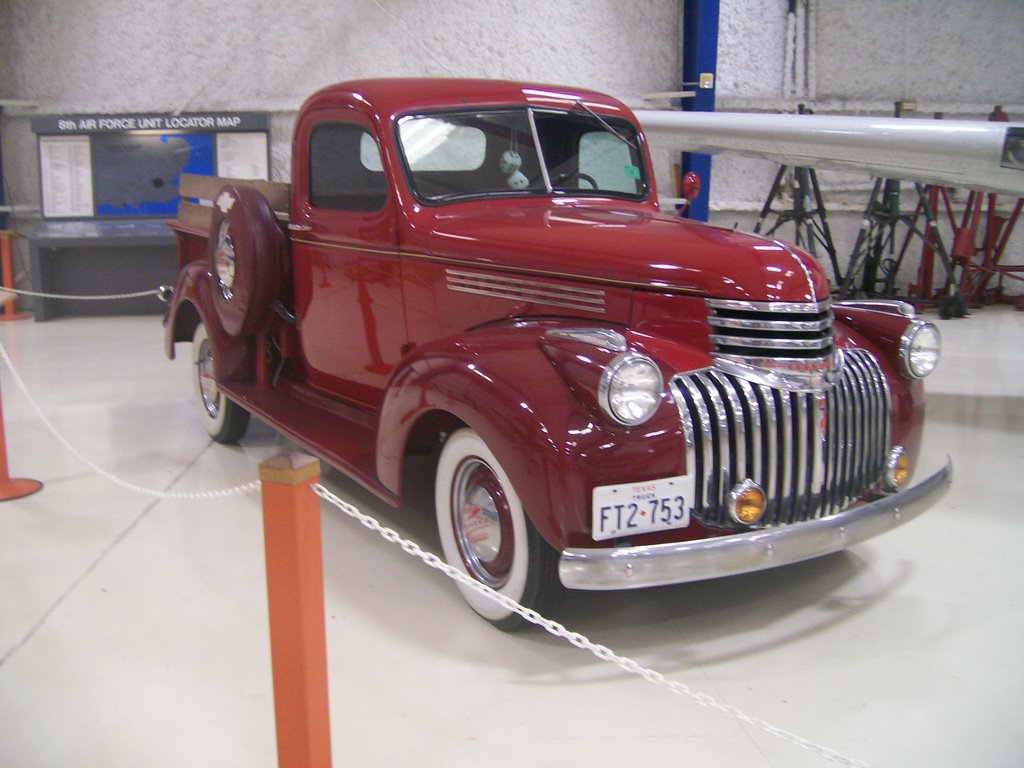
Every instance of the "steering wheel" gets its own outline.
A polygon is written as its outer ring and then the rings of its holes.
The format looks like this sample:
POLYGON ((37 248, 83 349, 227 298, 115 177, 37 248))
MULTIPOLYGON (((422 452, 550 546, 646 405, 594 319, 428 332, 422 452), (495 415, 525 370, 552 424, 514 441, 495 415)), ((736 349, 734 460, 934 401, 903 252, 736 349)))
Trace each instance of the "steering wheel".
MULTIPOLYGON (((597 190, 599 186, 595 179, 591 176, 578 170, 562 174, 552 180, 552 187, 563 187, 566 181, 575 178, 580 181, 587 182, 593 190, 597 190)), ((579 189, 578 183, 576 188, 579 189)))

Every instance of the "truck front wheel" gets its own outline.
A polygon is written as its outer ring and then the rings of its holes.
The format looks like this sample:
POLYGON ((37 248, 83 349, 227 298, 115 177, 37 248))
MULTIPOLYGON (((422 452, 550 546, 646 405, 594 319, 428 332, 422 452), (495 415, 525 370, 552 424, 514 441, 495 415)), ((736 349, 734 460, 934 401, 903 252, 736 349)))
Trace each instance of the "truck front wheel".
MULTIPOLYGON (((481 438, 472 429, 460 429, 452 434, 444 444, 437 468, 435 494, 437 522, 445 558, 449 564, 521 605, 541 613, 554 607, 563 590, 557 572, 558 555, 540 536, 524 512, 522 505, 505 472, 481 438)), ((521 616, 482 592, 460 584, 459 589, 473 610, 502 630, 518 629, 528 623, 521 616)))
POLYGON ((215 442, 227 444, 235 443, 244 436, 249 424, 250 414, 238 405, 224 396, 220 391, 214 374, 213 355, 205 326, 199 322, 193 337, 193 376, 194 386, 201 408, 204 425, 209 435, 215 442))

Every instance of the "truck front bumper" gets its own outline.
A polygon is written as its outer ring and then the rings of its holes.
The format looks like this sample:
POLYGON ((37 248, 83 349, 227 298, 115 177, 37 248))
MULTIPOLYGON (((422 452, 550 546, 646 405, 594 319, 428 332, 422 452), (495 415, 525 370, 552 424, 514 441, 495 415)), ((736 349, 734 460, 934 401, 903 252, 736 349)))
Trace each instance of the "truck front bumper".
POLYGON ((560 579, 567 588, 585 590, 613 590, 656 586, 697 581, 756 571, 802 561, 842 550, 892 529, 918 516, 939 500, 949 488, 952 478, 952 464, 948 459, 945 467, 919 484, 905 490, 846 510, 835 515, 791 525, 701 540, 645 546, 610 548, 571 548, 563 552, 559 567, 560 579))

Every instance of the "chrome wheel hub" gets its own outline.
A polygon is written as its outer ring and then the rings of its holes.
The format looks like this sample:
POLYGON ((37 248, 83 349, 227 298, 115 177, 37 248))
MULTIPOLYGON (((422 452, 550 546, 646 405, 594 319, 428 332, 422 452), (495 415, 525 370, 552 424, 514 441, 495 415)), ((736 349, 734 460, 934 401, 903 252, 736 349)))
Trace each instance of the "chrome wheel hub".
POLYGON ((498 479, 487 465, 479 459, 471 458, 463 462, 455 475, 452 499, 452 523, 462 559, 470 575, 491 587, 500 587, 507 578, 511 563, 513 540, 510 517, 505 496, 498 479))
POLYGON ((207 341, 203 341, 196 366, 199 386, 199 391, 203 407, 211 418, 216 418, 220 410, 220 397, 214 373, 213 358, 207 341))
POLYGON ((235 276, 235 251, 233 241, 230 232, 228 222, 224 220, 220 227, 214 261, 218 286, 222 296, 226 300, 231 300, 233 293, 233 284, 235 276))

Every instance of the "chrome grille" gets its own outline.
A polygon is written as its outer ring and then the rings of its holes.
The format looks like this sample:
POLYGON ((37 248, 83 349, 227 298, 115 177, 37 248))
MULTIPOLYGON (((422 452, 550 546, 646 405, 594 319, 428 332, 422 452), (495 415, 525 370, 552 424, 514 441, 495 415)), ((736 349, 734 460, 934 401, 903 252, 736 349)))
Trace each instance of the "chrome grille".
POLYGON ((834 353, 832 325, 833 319, 830 300, 814 303, 754 302, 708 299, 706 303, 711 312, 708 322, 712 328, 710 339, 715 354, 746 360, 750 358, 779 358, 803 360, 828 360, 834 353))
POLYGON ((842 353, 842 368, 835 385, 821 392, 803 392, 773 387, 715 369, 674 376, 671 387, 680 411, 687 442, 687 473, 696 480, 693 513, 706 524, 722 527, 735 527, 728 514, 728 495, 737 484, 748 478, 758 483, 766 492, 767 508, 762 524, 781 525, 830 515, 869 490, 883 475, 889 446, 890 397, 886 380, 876 359, 869 352, 854 349, 842 353))

